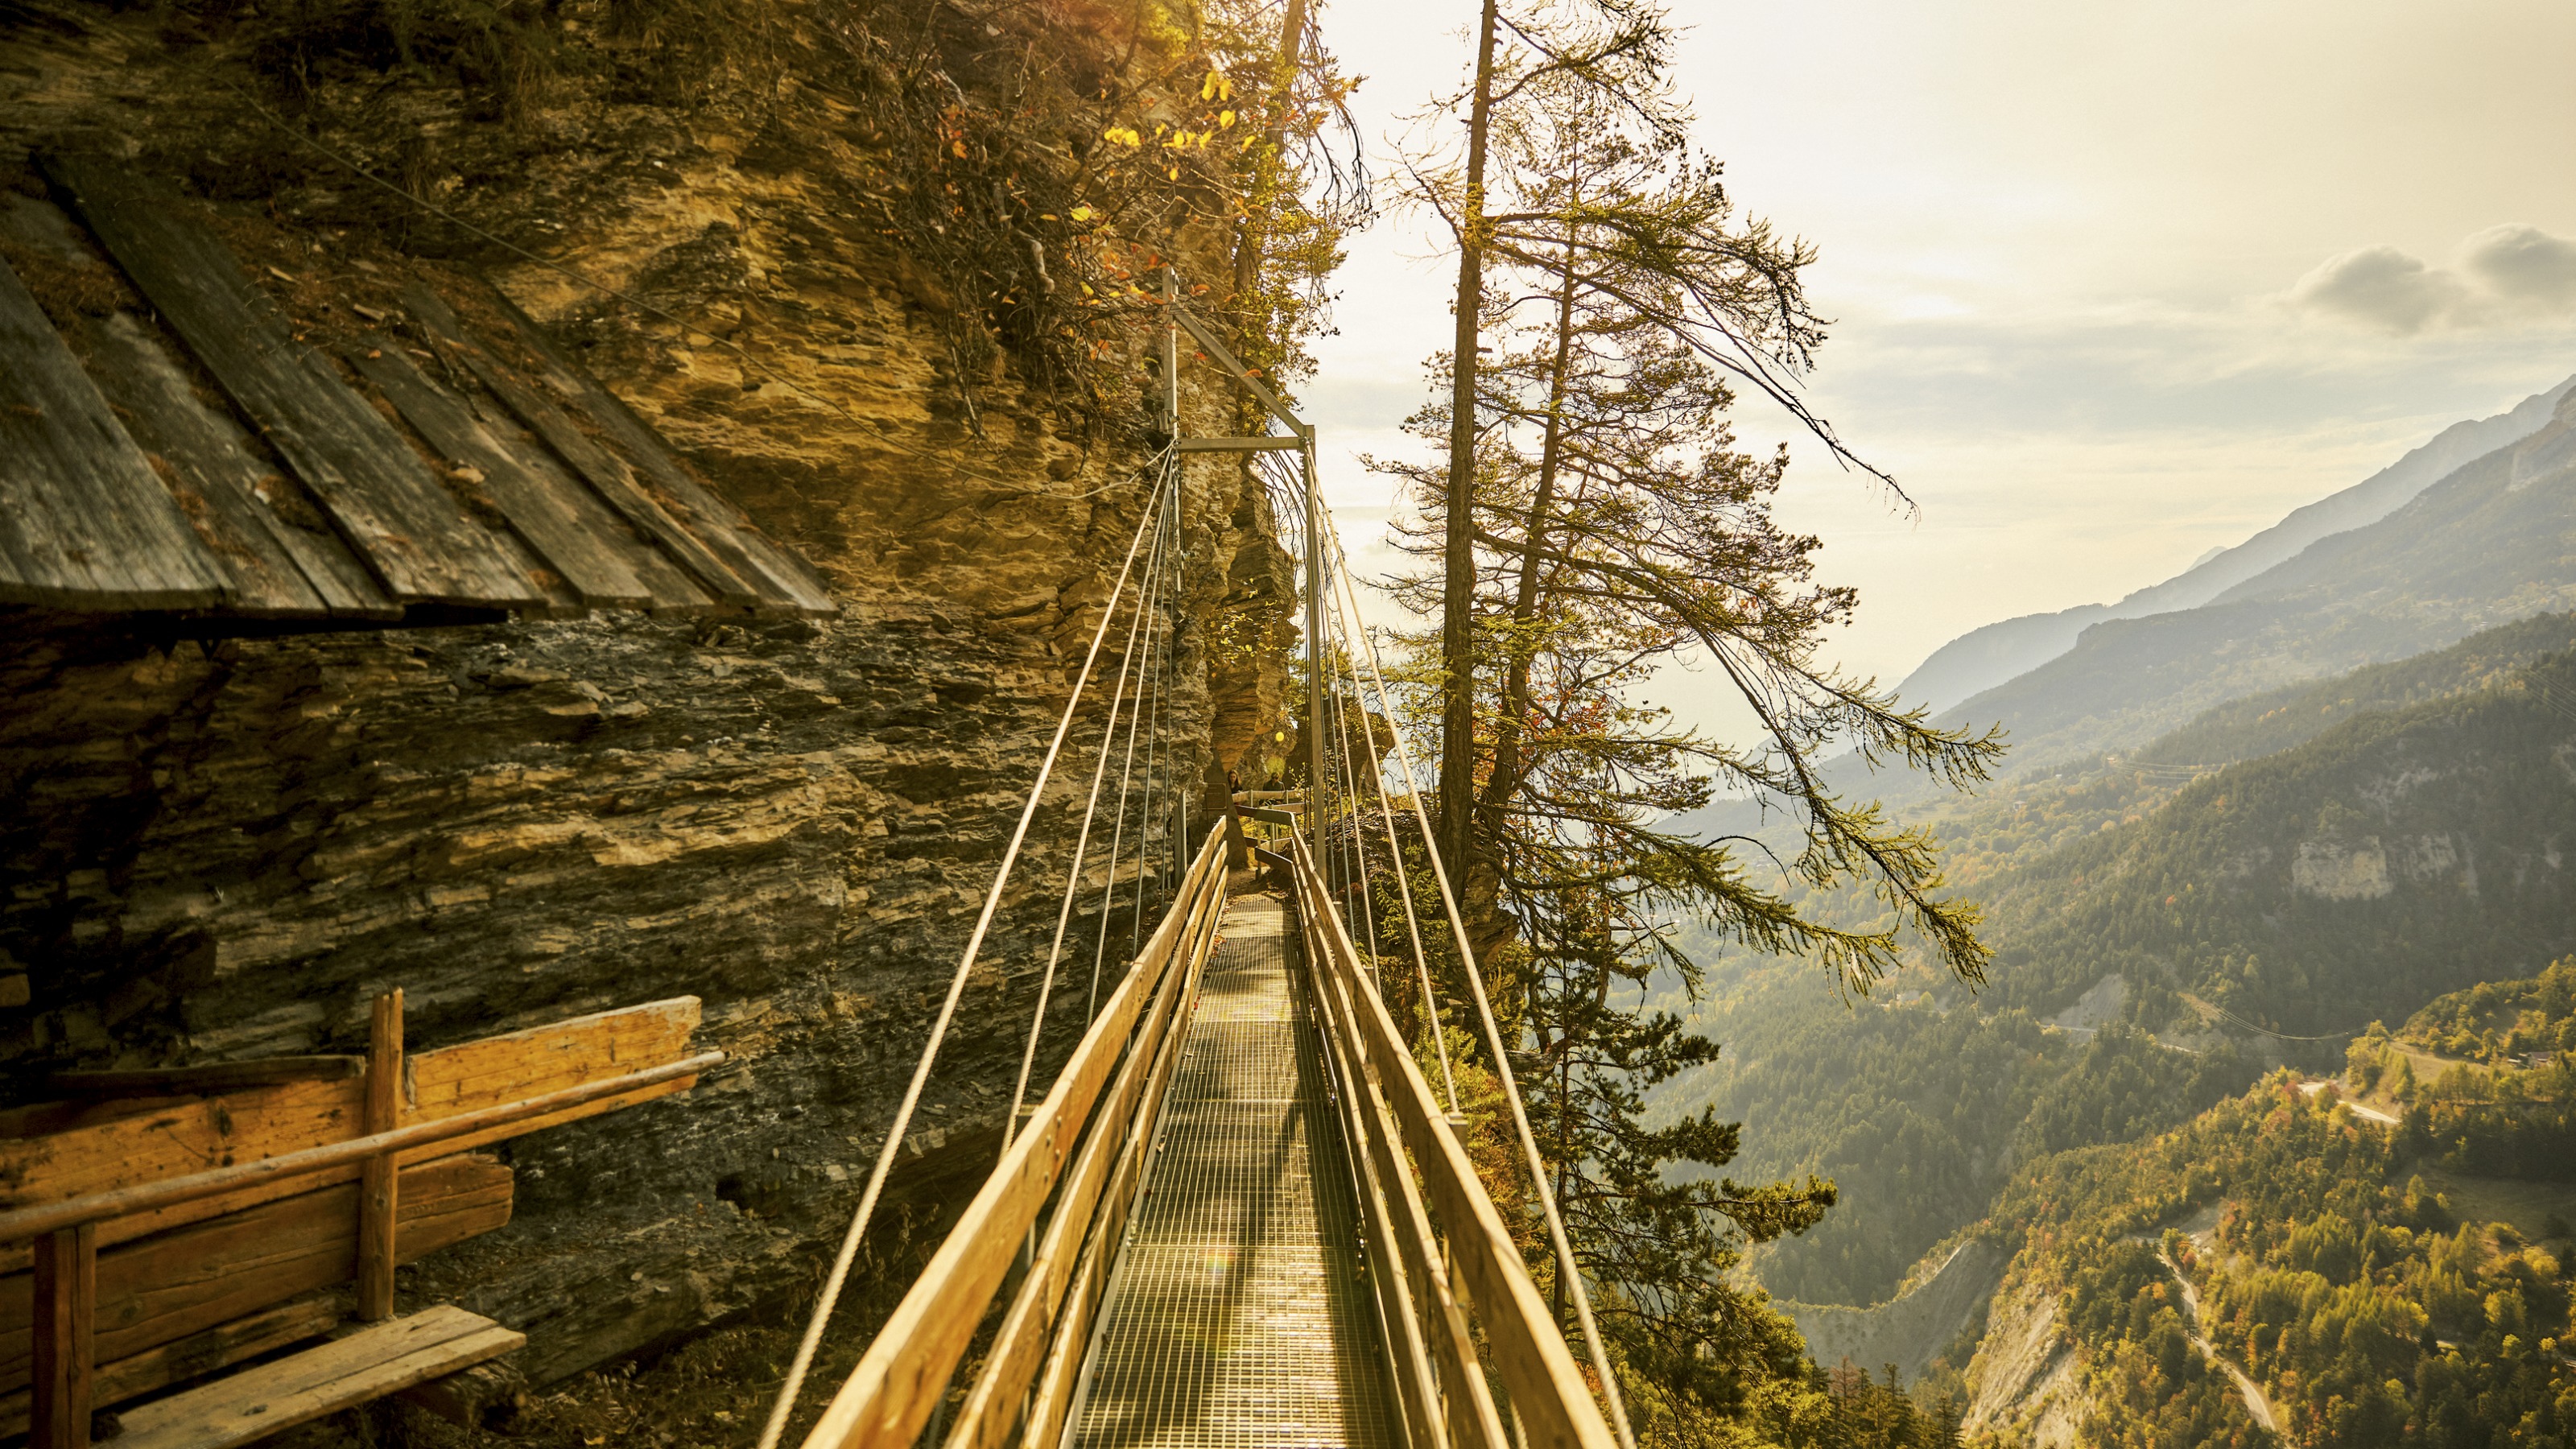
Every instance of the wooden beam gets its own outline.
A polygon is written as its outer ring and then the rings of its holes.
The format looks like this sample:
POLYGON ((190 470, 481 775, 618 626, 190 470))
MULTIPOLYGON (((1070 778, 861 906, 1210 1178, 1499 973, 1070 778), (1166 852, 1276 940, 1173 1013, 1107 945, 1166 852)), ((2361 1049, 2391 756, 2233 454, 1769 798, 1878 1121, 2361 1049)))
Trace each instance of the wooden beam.
POLYGON ((0 601, 78 610, 204 608, 224 601, 230 577, 191 529, 188 520, 14 272, 0 264, 0 438, 0 601))
POLYGON ((759 533, 730 503, 702 485, 633 410, 559 350, 541 327, 496 287, 490 295, 520 341, 546 364, 541 380, 575 411, 587 418, 661 495, 657 502, 689 523, 694 534, 758 592, 762 607, 822 618, 839 612, 820 579, 806 562, 759 533))
POLYGON ((1613 1449, 1616 1443, 1588 1386, 1521 1260, 1520 1253, 1385 1007, 1357 969, 1356 958, 1301 839, 1291 843, 1311 930, 1330 945, 1328 956, 1353 998, 1360 1033, 1383 1073, 1400 1131, 1429 1198, 1447 1232, 1455 1280, 1464 1284, 1487 1334, 1493 1360, 1518 1414, 1529 1449, 1613 1449))
MULTIPOLYGON (((435 383, 418 368, 402 346, 388 339, 370 338, 369 345, 349 350, 348 359, 446 460, 480 478, 465 485, 488 499, 533 551, 563 577, 586 606, 644 609, 655 602, 654 588, 644 577, 659 555, 630 534, 623 521, 596 496, 516 431, 488 428, 467 401, 435 383)), ((683 578, 677 582, 702 607, 709 601, 683 578)), ((675 597, 675 607, 691 601, 675 597)))
MULTIPOLYGON (((366 1159, 361 1169, 357 1227, 357 1317, 364 1322, 380 1321, 393 1316, 399 1174, 392 1155, 382 1154, 366 1159)), ((403 1048, 403 992, 398 988, 374 998, 372 1010, 363 1129, 369 1135, 388 1132, 400 1125, 403 1048)))
MULTIPOLYGON (((94 1406, 108 1406, 322 1334, 341 1323, 348 1307, 345 1294, 324 1293, 307 1296, 128 1357, 100 1364, 94 1372, 94 1406)), ((30 1426, 30 1393, 24 1388, 0 1396, 0 1437, 26 1433, 30 1426)))
MULTIPOLYGON (((0 1139, 0 1209, 21 1209, 191 1174, 210 1162, 246 1163, 346 1140, 362 1128, 365 1085, 347 1079, 299 1082, 131 1107, 41 1136, 0 1139)), ((409 1056, 406 1073, 413 1121, 433 1121, 674 1061, 684 1056, 701 1012, 697 998, 683 997, 590 1015, 409 1056)), ((331 1177, 257 1185, 240 1196, 182 1203, 101 1225, 103 1246, 332 1182, 356 1180, 354 1160, 331 1177)), ((544 1120, 502 1124, 405 1153, 404 1162, 422 1161, 684 1090, 688 1081, 675 1078, 571 1106, 544 1120)), ((22 1266, 6 1239, 0 1239, 0 1273, 22 1266)))
POLYGON ((441 485, 394 424, 373 409, 322 356, 296 339, 285 315, 248 281, 236 257, 174 198, 148 187, 124 163, 56 154, 41 158, 45 171, 68 195, 84 221, 232 399, 306 484, 398 602, 435 602, 477 607, 541 609, 551 606, 545 593, 441 485))
POLYGON ((220 1449, 249 1442, 511 1352, 526 1342, 524 1335, 461 1309, 445 1305, 367 1328, 318 1348, 225 1377, 207 1385, 124 1413, 120 1449, 220 1449))
POLYGON ((563 410, 542 396, 494 357, 489 348, 462 323, 444 298, 418 284, 403 292, 404 303, 436 348, 472 374, 524 425, 607 501, 640 535, 665 551, 716 603, 749 609, 761 603, 759 594, 648 492, 629 463, 582 431, 563 410))
POLYGON ((36 1243, 32 1289, 32 1449, 85 1449, 90 1441, 93 1384, 96 1295, 96 1233, 93 1225, 84 1223, 50 1232, 36 1243))
POLYGON ((1195 917, 1180 971, 1170 972, 1087 1138, 1015 1296, 986 1353, 984 1364, 951 1424, 945 1449, 1000 1449, 1007 1441, 1052 1334, 1084 1332, 1058 1316, 1086 1243, 1120 1232, 1149 1147, 1169 1080, 1179 1058, 1182 1031, 1207 955, 1205 945, 1224 906, 1221 876, 1181 904, 1195 917))
POLYGON ((697 1074, 724 1061, 723 1052, 710 1052, 674 1063, 438 1121, 417 1123, 388 1132, 171 1179, 0 1214, 0 1242, 27 1239, 71 1225, 132 1216, 168 1206, 227 1196, 243 1189, 303 1179, 331 1168, 350 1168, 379 1153, 421 1150, 443 1155, 455 1150, 453 1144, 502 1127, 544 1120, 567 1109, 631 1095, 643 1087, 694 1080, 697 1074))
POLYGON ((184 353, 163 338, 158 325, 121 310, 103 319, 84 318, 72 339, 109 402, 227 574, 234 591, 225 613, 256 617, 336 617, 391 621, 402 614, 300 486, 241 426, 224 404, 201 395, 184 353))
MULTIPOLYGON (((1058 1445, 1079 1384, 1079 1373, 1088 1356, 1094 1322, 1122 1244, 1123 1229, 1150 1164, 1146 1149, 1153 1139, 1153 1123, 1140 1119, 1129 1140, 1133 1155, 1096 1219, 1101 1227, 1085 1237, 1046 1346, 1046 1354, 1030 1389, 1019 1443, 1029 1446, 1058 1445)), ((1202 970, 1214 938, 1217 918, 1213 916, 1193 953, 1202 970)), ((1192 996, 1182 1006, 1184 1016, 1195 999, 1195 984, 1192 996)), ((1220 882, 1218 916, 1223 908, 1220 882)))
MULTIPOLYGON (((358 1185, 343 1182, 99 1252, 95 1280, 95 1356, 101 1363, 123 1361, 314 1292, 345 1287, 357 1269, 360 1196, 358 1185)), ((510 1169, 485 1155, 464 1155, 404 1170, 394 1260, 402 1264, 507 1224, 512 1214, 513 1187, 510 1169)), ((31 1374, 31 1275, 0 1277, 0 1393, 24 1387, 31 1374)), ((93 1402, 114 1402, 102 1388, 93 1402)))
POLYGON ((353 1055, 308 1055, 257 1059, 182 1067, 120 1070, 67 1070, 54 1072, 46 1078, 47 1090, 70 1097, 87 1099, 180 1096, 309 1081, 337 1081, 360 1077, 367 1059, 353 1055))
MULTIPOLYGON (((1404 1157, 1395 1119, 1379 1083, 1389 1075, 1368 1049, 1368 1037, 1359 1028, 1349 982, 1357 978, 1356 962, 1345 957, 1338 968, 1329 955, 1337 949, 1322 931, 1308 933, 1306 958, 1316 997, 1330 1017, 1331 1045, 1352 1063, 1345 1073, 1353 1117, 1351 1141, 1360 1145, 1388 1204, 1384 1230, 1413 1292, 1414 1306, 1443 1387, 1442 1416, 1453 1449, 1508 1449, 1509 1443, 1480 1360, 1472 1327, 1455 1293, 1411 1163, 1404 1157)), ((1302 912, 1316 909, 1314 902, 1301 891, 1302 912)))

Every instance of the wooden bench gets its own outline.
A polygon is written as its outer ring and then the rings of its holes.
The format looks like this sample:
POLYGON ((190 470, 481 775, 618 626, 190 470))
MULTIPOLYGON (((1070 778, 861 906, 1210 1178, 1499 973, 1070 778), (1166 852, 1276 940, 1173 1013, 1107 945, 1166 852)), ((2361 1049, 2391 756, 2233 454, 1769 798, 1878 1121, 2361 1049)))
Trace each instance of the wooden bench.
POLYGON ((130 1410, 121 1416, 120 1449, 225 1449, 451 1374, 524 1346, 524 1335, 454 1306, 443 1305, 362 1328, 317 1347, 130 1410))
POLYGON ((341 1059, 311 1058, 166 1071, 57 1074, 56 1090, 87 1099, 0 1112, 0 1435, 28 1428, 35 1449, 86 1449, 94 1407, 131 1399, 330 1331, 352 1307, 344 1285, 355 1279, 354 1316, 373 1327, 123 1414, 119 1443, 233 1444, 475 1365, 519 1346, 517 1333, 456 1309, 393 1317, 395 1266, 509 1221, 510 1171, 470 1148, 688 1089, 723 1053, 688 1054, 699 1002, 682 997, 405 1057, 400 991, 376 1001, 368 1056, 355 1072, 341 1059))

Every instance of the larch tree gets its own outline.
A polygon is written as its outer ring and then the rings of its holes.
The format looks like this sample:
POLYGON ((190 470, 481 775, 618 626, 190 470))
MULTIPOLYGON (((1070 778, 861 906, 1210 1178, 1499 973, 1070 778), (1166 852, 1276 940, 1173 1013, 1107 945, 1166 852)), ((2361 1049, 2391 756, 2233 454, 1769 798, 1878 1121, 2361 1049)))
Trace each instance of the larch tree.
MULTIPOLYGON (((1405 542, 1424 565, 1394 586, 1408 606, 1443 619, 1418 676, 1440 681, 1440 845, 1466 864, 1462 906, 1516 1025, 1515 1061, 1556 1198, 1648 1437, 1669 1437, 1799 1378, 1802 1351, 1787 1324, 1727 1280, 1741 1245, 1812 1226, 1834 1199, 1828 1182, 1742 1186, 1722 1177, 1739 1139, 1711 1110, 1656 1119, 1645 1094, 1719 1050, 1648 1000, 1657 981, 1698 991, 1700 967, 1674 943, 1672 923, 1692 915, 1745 946, 1819 961, 1841 986, 1864 988, 1898 964, 1909 935, 1960 978, 1980 980, 1987 957, 1973 908, 1947 898, 1932 840, 1829 788, 1819 761, 1845 748, 1965 786, 1983 778, 2001 743, 1943 730, 1817 658, 1824 633, 1852 616, 1855 592, 1814 580, 1815 539, 1782 528, 1771 511, 1789 459, 1740 449, 1727 416, 1746 384, 1791 405, 1836 455, 1849 456, 1791 386, 1825 335, 1800 286, 1813 249, 1736 215, 1717 166, 1694 153, 1662 84, 1672 37, 1650 5, 1604 5, 1574 34, 1561 4, 1525 26, 1489 0, 1484 19, 1516 42, 1500 59, 1479 55, 1477 141, 1464 166, 1410 170, 1416 198, 1450 220, 1462 250, 1459 340, 1433 364, 1449 386, 1408 425, 1446 458, 1372 464, 1402 477, 1424 522, 1405 542), (1723 792, 1761 794, 1802 827, 1803 845, 1755 874, 1732 839, 1707 840, 1668 823, 1723 792), (1637 697, 1659 670, 1714 669, 1742 700, 1755 741, 1732 744, 1683 727, 1637 697), (1775 882, 1786 872, 1817 888, 1861 880, 1890 908, 1887 924, 1850 928, 1803 912, 1775 882)), ((1564 1310, 1552 1265, 1533 1253, 1533 1268, 1564 1310)))

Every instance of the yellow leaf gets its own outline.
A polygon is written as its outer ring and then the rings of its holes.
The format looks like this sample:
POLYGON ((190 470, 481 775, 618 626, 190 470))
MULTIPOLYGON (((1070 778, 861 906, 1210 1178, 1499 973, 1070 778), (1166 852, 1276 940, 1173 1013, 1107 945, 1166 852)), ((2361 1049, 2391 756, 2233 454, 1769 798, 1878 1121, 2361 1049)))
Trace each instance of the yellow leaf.
POLYGON ((1214 99, 1223 81, 1222 75, 1212 69, 1204 78, 1200 93, 1202 100, 1214 99))
POLYGON ((1070 214, 1075 221, 1079 222, 1091 220, 1096 214, 1095 210, 1084 203, 1076 206, 1070 214))
POLYGON ((1219 118, 1220 129, 1230 128, 1235 122, 1237 118, 1236 114, 1232 109, 1221 111, 1219 118))

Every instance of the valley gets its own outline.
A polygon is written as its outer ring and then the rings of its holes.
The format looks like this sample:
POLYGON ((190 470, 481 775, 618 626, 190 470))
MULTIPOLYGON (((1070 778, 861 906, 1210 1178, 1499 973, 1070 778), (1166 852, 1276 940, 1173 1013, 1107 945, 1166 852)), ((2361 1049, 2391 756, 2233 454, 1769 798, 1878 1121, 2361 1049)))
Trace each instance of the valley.
MULTIPOLYGON (((1756 1250, 1747 1265, 1798 1320, 1820 1365, 1844 1357, 1970 1404, 1963 1432, 2045 1445, 2485 1443, 2505 1399, 2525 1405, 2521 1425, 2576 1423, 2563 1258, 2576 1244, 2575 900, 2566 861, 2576 842, 2576 571, 2562 540, 2576 485, 2568 404, 2550 414, 2346 532, 2327 535, 2189 606, 2092 625, 2062 653, 1951 708, 1948 718, 2002 718, 2016 741, 2001 778, 1976 794, 1908 805, 1941 841, 1951 890, 1982 905, 1994 962, 1981 986, 1952 982, 1916 963, 1844 994, 1810 967, 1691 937, 1712 963, 1703 997, 1668 988, 1657 999, 1725 1047, 1664 1100, 1713 1099, 1722 1118, 1742 1118, 1751 1172, 1829 1177, 1843 1198, 1816 1228, 1756 1250)), ((1885 907, 1847 890, 1826 907, 1861 925, 1885 907)))

